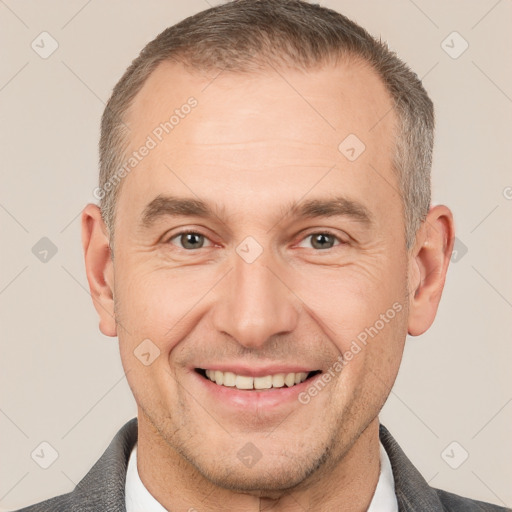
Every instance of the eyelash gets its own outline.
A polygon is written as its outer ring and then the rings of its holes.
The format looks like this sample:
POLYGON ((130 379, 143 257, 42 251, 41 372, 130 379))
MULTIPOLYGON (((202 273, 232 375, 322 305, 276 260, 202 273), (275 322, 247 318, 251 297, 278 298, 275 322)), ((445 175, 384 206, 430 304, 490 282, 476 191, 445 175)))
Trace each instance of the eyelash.
MULTIPOLYGON (((322 252, 334 249, 336 247, 341 245, 345 245, 347 242, 343 240, 337 235, 328 230, 322 230, 320 231, 314 231, 307 234, 302 238, 301 238, 300 242, 310 237, 321 234, 330 236, 334 238, 337 243, 333 247, 326 249, 320 249, 315 252, 322 252)), ((174 234, 168 239, 166 243, 171 243, 171 241, 185 234, 191 234, 198 235, 203 237, 207 240, 211 242, 211 240, 204 234, 199 231, 188 230, 184 230, 174 234)), ((177 247, 180 249, 187 252, 193 252, 193 249, 186 249, 182 247, 177 247)), ((205 247, 201 247, 198 249, 202 249, 205 247)), ((314 248, 311 249, 315 250, 314 248)))

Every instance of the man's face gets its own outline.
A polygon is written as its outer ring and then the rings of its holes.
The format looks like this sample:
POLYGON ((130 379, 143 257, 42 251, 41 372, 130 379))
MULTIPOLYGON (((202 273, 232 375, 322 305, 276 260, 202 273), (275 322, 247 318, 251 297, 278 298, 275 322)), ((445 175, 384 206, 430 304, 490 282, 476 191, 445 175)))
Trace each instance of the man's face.
POLYGON ((373 72, 362 65, 344 64, 307 72, 269 70, 260 74, 222 73, 216 77, 190 73, 177 64, 164 63, 151 75, 127 116, 131 154, 151 137, 158 143, 123 181, 117 207, 114 264, 114 293, 122 362, 139 407, 139 429, 159 437, 211 481, 229 489, 279 489, 296 485, 310 475, 333 467, 374 419, 384 402, 398 370, 407 328, 407 253, 405 245, 403 211, 392 163, 396 121, 387 92, 373 72), (278 374, 320 372, 296 386, 244 391, 232 386, 233 375, 222 374, 228 386, 211 382, 202 371, 222 371, 261 379, 237 379, 240 386, 280 384, 278 374), (198 105, 180 111, 179 120, 168 134, 154 131, 191 97, 198 105), (177 201, 182 199, 204 202, 212 214, 192 208, 177 201), (332 202, 327 210, 313 203, 306 212, 300 209, 310 201, 332 202))

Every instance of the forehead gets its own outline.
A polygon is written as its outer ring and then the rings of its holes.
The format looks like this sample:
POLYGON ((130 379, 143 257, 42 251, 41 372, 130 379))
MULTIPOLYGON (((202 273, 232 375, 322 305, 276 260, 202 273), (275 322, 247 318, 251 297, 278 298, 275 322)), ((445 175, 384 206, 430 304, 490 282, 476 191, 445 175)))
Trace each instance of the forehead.
POLYGON ((163 193, 175 193, 178 186, 180 192, 203 197, 215 195, 221 203, 229 196, 229 205, 239 209, 250 206, 247 196, 256 194, 261 201, 266 199, 278 208, 281 202, 296 201, 310 189, 326 193, 341 185, 354 189, 359 181, 359 194, 373 193, 378 186, 384 194, 396 196, 395 176, 391 166, 394 149, 395 117, 390 96, 376 73, 365 64, 356 62, 341 63, 307 71, 277 69, 272 67, 260 73, 211 72, 207 73, 193 72, 176 63, 164 62, 152 73, 130 107, 124 120, 130 129, 126 159, 150 141, 151 148, 124 180, 119 202, 140 213, 149 200, 163 193), (393 184, 389 188, 382 187, 384 181, 393 184), (337 171, 323 178, 332 167, 337 171))
MULTIPOLYGON (((359 132, 360 138, 368 142, 388 131, 394 118, 391 99, 380 78, 369 65, 359 60, 353 59, 309 70, 280 69, 272 66, 257 73, 235 72, 213 70, 206 73, 188 68, 178 63, 163 61, 149 76, 128 110, 125 121, 133 130, 130 137, 132 143, 139 136, 151 133, 158 124, 166 120, 191 97, 196 98, 200 107, 198 116, 203 121, 208 120, 208 114, 216 114, 215 122, 243 124, 244 130, 237 133, 237 142, 247 142, 265 122, 267 130, 280 130, 283 124, 274 122, 281 118, 285 110, 290 117, 302 117, 303 123, 287 126, 291 134, 304 127, 312 140, 323 140, 327 133, 334 142, 348 129, 359 132), (247 125, 247 115, 252 120, 254 131, 247 125), (382 124, 384 115, 387 121, 382 124)), ((198 130, 199 126, 195 125, 194 130, 201 138, 198 142, 216 142, 222 134, 198 130)))

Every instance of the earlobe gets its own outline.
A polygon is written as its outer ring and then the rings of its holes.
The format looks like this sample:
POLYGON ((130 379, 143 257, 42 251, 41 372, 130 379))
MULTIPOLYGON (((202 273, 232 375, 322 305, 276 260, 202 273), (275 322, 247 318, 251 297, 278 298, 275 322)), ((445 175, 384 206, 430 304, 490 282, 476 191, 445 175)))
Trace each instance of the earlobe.
POLYGON ((409 304, 408 333, 414 337, 425 332, 433 323, 441 297, 453 248, 454 238, 454 225, 452 213, 446 206, 440 205, 431 208, 425 221, 418 231, 415 245, 411 252, 409 262, 409 304))
POLYGON ((117 331, 114 310, 114 291, 113 266, 108 235, 99 207, 93 204, 87 204, 82 213, 82 244, 84 253, 86 272, 92 299, 100 319, 99 328, 104 335, 113 337, 117 335, 117 331))

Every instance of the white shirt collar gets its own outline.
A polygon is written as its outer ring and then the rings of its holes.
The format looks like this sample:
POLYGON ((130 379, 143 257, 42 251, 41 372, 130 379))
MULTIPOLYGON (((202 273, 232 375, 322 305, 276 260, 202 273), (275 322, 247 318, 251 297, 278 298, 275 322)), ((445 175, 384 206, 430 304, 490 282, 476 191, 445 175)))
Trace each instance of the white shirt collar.
POLYGON ((371 502, 367 512, 398 512, 398 505, 395 492, 395 484, 390 459, 382 443, 380 443, 380 473, 378 482, 371 502))
POLYGON ((150 493, 143 483, 138 473, 137 464, 137 443, 132 450, 129 460, 126 477, 125 492, 126 512, 168 512, 150 493))
MULTIPOLYGON (((137 468, 137 445, 135 445, 130 455, 127 471, 125 489, 126 511, 129 512, 168 512, 150 493, 143 483, 139 476, 137 468)), ((395 494, 394 481, 390 460, 381 442, 380 444, 380 457, 381 469, 378 483, 371 502, 367 512, 398 512, 398 506, 395 494)))

